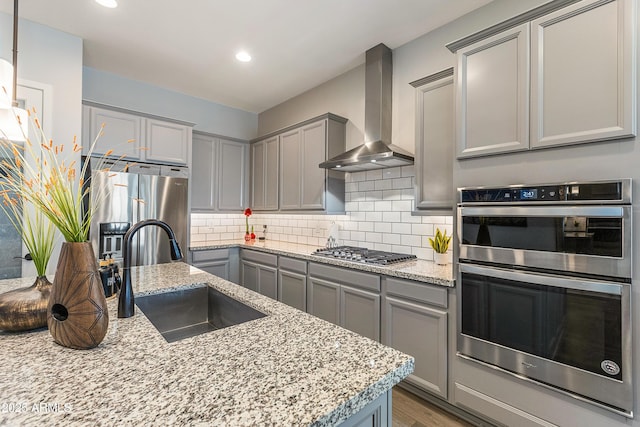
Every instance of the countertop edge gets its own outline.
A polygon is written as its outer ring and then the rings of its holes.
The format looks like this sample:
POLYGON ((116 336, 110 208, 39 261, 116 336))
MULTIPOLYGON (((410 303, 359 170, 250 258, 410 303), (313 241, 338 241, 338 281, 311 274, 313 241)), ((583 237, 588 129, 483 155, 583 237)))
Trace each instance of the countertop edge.
MULTIPOLYGON (((406 267, 412 263, 416 264, 416 261, 409 261, 390 266, 379 266, 359 263, 311 255, 312 249, 308 254, 304 254, 297 252, 288 251, 284 249, 259 246, 255 244, 246 244, 242 242, 221 242, 219 243, 210 243, 200 246, 190 246, 189 250, 193 252, 229 248, 238 248, 291 257, 317 263, 325 264, 367 272, 421 282, 434 285, 451 288, 455 287, 455 278, 450 279, 424 274, 399 270, 398 267, 406 267)), ((419 262, 429 262, 420 259, 419 262)), ((448 267, 440 267, 443 269, 448 267)))

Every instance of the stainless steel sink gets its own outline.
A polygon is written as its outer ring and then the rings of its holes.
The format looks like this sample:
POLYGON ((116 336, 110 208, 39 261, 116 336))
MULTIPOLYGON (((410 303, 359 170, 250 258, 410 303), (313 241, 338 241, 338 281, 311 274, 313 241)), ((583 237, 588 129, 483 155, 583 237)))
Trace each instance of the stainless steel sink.
POLYGON ((267 315, 252 308, 208 286, 204 285, 199 287, 139 297, 135 297, 135 303, 142 311, 168 343, 190 337, 264 317, 267 315))

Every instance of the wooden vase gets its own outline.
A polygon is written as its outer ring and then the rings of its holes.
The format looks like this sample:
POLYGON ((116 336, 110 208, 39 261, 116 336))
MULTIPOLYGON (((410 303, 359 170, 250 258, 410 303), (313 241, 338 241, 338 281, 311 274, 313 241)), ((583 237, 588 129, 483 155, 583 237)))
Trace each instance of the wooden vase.
POLYGON ((40 328, 47 326, 47 309, 52 285, 46 276, 38 276, 32 286, 21 288, 4 293, 0 295, 0 330, 16 332, 30 330, 40 328))
POLYGON ((109 322, 107 308, 101 280, 97 268, 97 262, 90 242, 65 242, 62 246, 48 306, 47 317, 48 328, 55 342, 63 346, 76 349, 88 349, 96 347, 105 337, 109 322))

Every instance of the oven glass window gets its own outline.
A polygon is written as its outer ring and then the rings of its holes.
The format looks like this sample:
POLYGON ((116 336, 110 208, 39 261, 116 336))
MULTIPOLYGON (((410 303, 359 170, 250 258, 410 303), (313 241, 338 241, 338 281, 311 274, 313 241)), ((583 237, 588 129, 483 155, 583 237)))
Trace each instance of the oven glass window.
POLYGON ((579 216, 571 217, 494 217, 464 216, 462 220, 462 243, 466 244, 504 248, 602 256, 622 257, 623 240, 623 227, 621 218, 604 218, 579 216))
POLYGON ((621 296, 539 285, 462 272, 462 333, 480 339, 588 371, 611 378, 622 379, 621 296))

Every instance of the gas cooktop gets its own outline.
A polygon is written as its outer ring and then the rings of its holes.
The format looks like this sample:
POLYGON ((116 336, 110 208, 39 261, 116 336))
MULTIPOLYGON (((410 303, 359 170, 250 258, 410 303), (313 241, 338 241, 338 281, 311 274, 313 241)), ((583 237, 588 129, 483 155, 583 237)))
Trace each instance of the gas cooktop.
POLYGON ((318 249, 312 254, 325 257, 344 260, 365 263, 381 265, 388 265, 418 258, 414 255, 372 250, 366 248, 347 246, 338 246, 338 247, 318 249))

